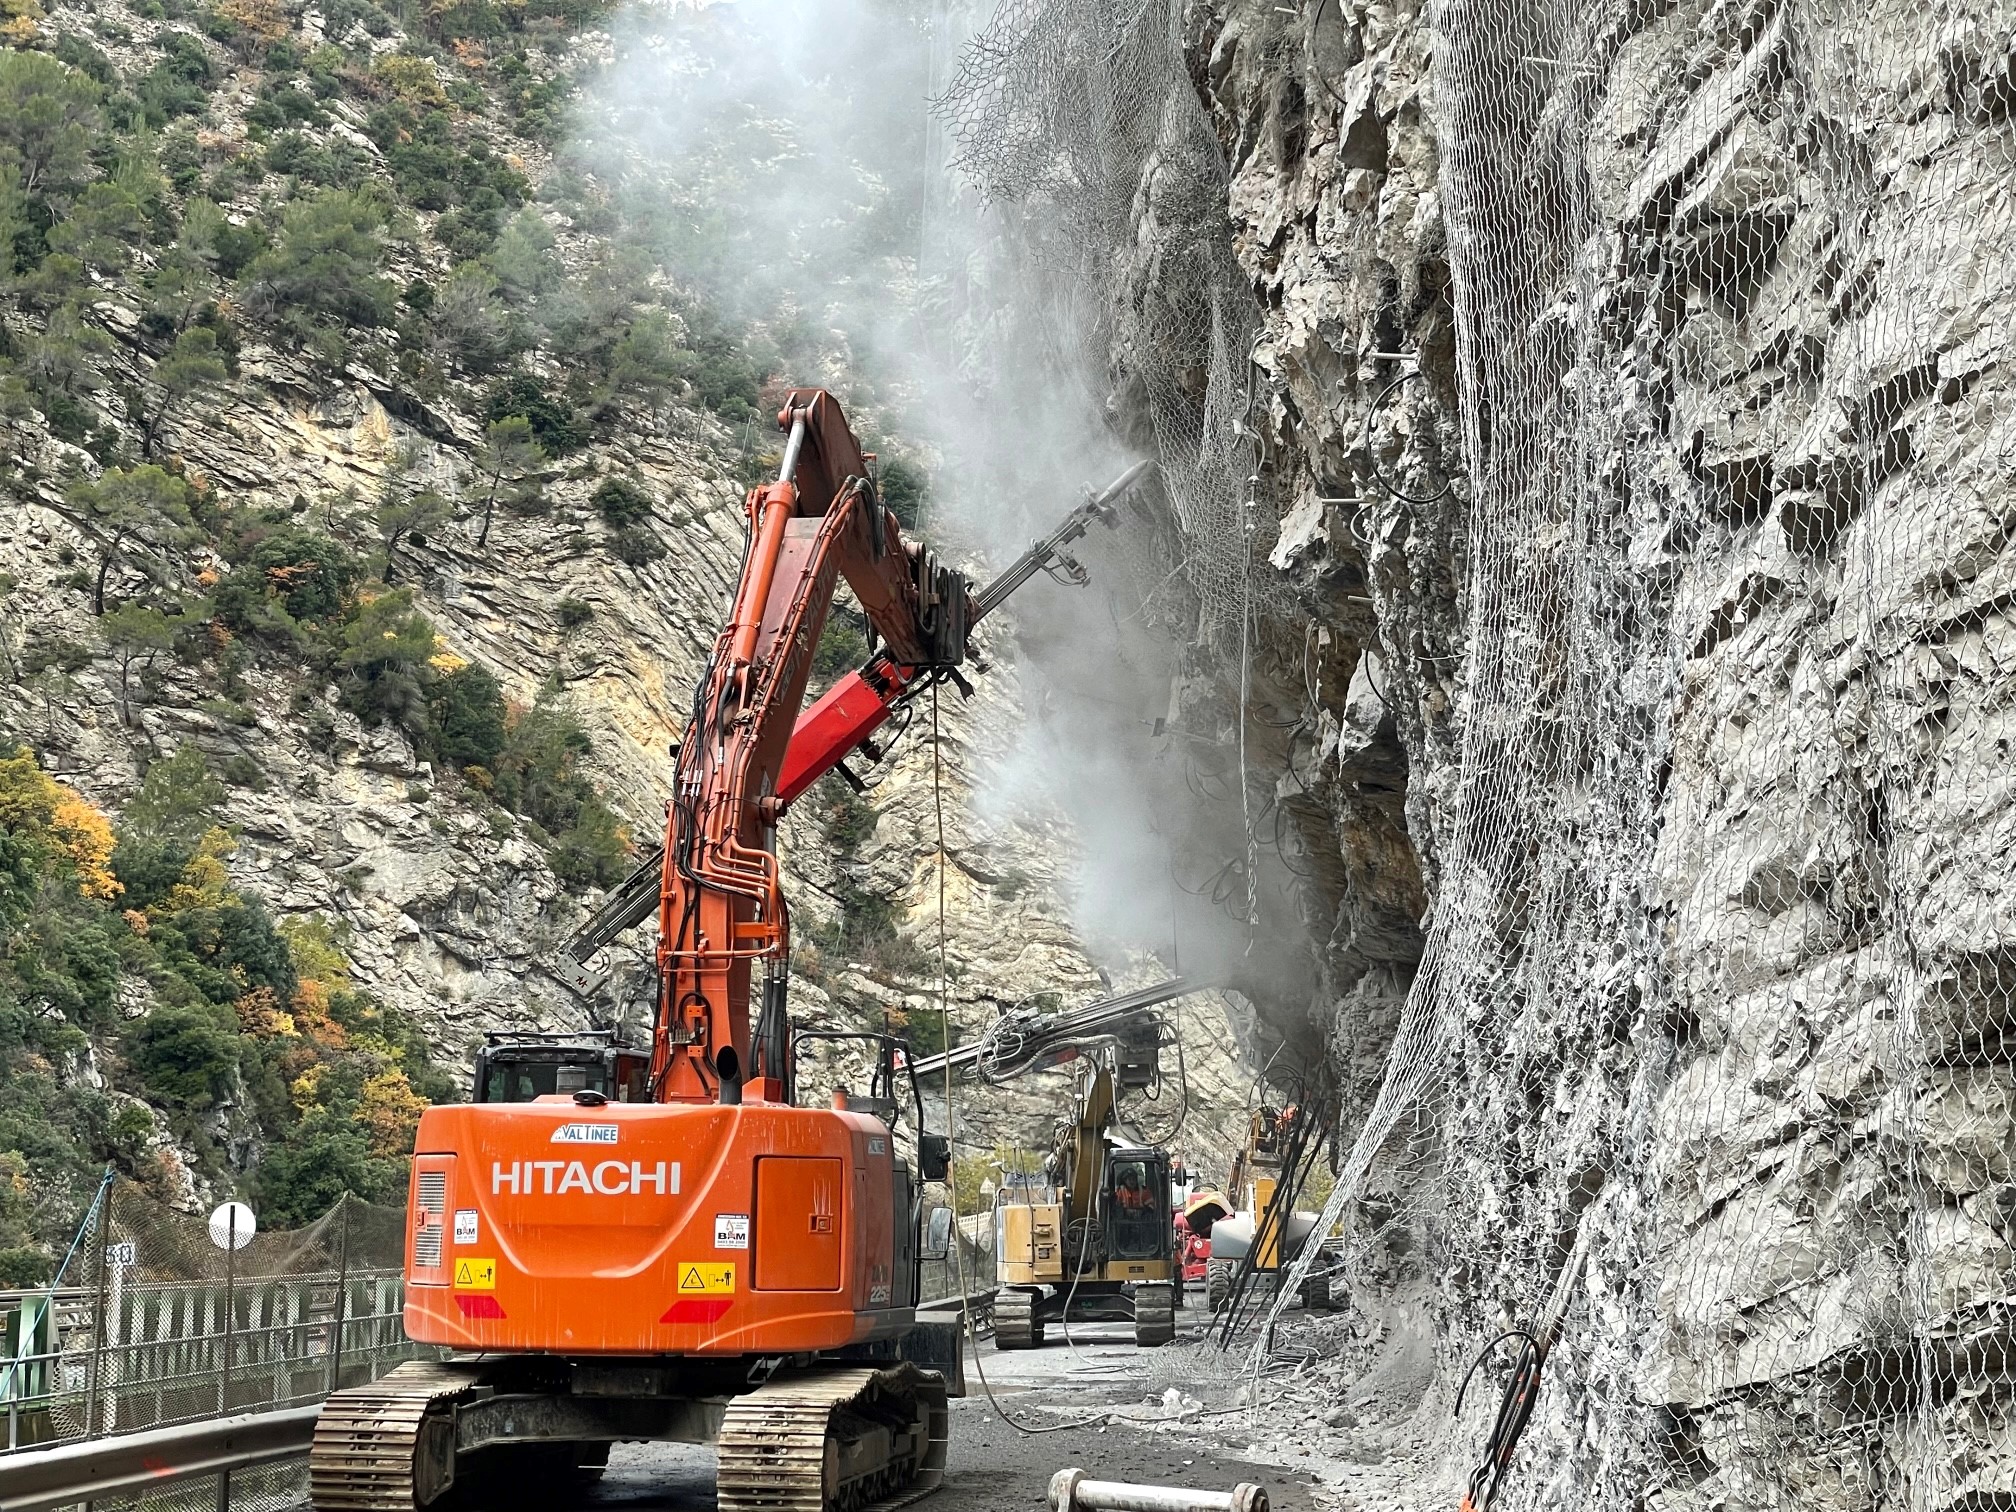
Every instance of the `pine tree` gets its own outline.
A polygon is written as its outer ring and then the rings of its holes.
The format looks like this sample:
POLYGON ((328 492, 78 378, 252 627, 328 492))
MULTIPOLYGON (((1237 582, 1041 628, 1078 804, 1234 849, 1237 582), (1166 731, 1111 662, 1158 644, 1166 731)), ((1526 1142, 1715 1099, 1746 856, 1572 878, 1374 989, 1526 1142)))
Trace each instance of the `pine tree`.
POLYGON ((144 656, 151 663, 153 657, 172 648, 177 624, 162 610, 136 601, 119 605, 105 612, 97 624, 119 665, 119 689, 122 719, 130 726, 133 722, 130 688, 131 669, 135 661, 144 656))
POLYGON ((531 477, 546 460, 546 454, 535 438, 531 422, 524 416, 509 416, 490 424, 476 456, 479 473, 489 481, 476 545, 480 549, 486 546, 498 497, 507 481, 520 489, 528 484, 536 491, 537 483, 531 477))
POLYGON ((80 187, 90 174, 90 147, 101 122, 99 87, 87 76, 41 53, 9 50, 0 53, 0 146, 13 161, 21 188, 30 198, 63 193, 80 187))
POLYGON ((395 483, 388 483, 387 489, 371 513, 385 550, 380 578, 387 583, 393 582, 396 550, 402 544, 424 545, 428 535, 438 530, 452 516, 452 506, 446 497, 433 488, 409 490, 395 483))
POLYGON ((215 331, 204 327, 194 327, 181 331, 171 349, 157 363, 152 375, 157 397, 141 412, 143 453, 153 458, 160 428, 170 413, 226 379, 227 367, 219 353, 215 331))
POLYGON ((99 480, 80 483, 71 490, 68 501, 98 538, 101 555, 93 596, 94 614, 104 615, 107 579, 114 562, 124 562, 137 545, 159 549, 200 536, 190 511, 191 489, 179 478, 151 464, 128 470, 110 469, 99 480))
POLYGON ((279 243, 253 260, 242 279, 246 308, 259 318, 282 321, 301 337, 316 316, 372 327, 389 321, 396 305, 396 288, 379 274, 385 257, 385 214, 373 197, 366 193, 331 188, 289 205, 283 214, 279 243))

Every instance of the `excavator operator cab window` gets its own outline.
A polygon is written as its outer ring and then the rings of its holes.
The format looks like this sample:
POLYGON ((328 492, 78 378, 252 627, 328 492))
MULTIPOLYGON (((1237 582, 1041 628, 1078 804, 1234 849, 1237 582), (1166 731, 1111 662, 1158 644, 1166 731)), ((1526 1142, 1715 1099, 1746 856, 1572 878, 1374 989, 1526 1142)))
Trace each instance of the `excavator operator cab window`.
POLYGON ((526 1036, 515 1042, 492 1043, 478 1049, 473 1100, 480 1103, 517 1103, 551 1095, 567 1096, 582 1091, 594 1092, 615 1103, 647 1101, 649 1053, 625 1044, 567 1041, 558 1036, 526 1036))
POLYGON ((1108 1250, 1113 1259, 1148 1259, 1164 1257, 1172 1240, 1173 1228, 1168 1201, 1168 1177, 1162 1160, 1137 1156, 1121 1156, 1109 1161, 1109 1230, 1113 1236, 1108 1250))
POLYGON ((539 1059, 486 1055, 481 1070, 476 1101, 487 1103, 529 1102, 543 1095, 566 1095, 587 1089, 613 1096, 609 1076, 598 1055, 593 1062, 548 1057, 539 1059))

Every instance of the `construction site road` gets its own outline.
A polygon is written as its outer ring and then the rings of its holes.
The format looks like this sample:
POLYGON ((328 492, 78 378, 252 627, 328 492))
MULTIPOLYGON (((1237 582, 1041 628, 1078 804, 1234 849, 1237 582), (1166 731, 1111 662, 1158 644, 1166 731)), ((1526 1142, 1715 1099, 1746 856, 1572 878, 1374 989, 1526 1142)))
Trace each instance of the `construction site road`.
MULTIPOLYGON (((1080 1467, 1097 1478, 1225 1491, 1242 1481, 1262 1484, 1278 1512, 1314 1512, 1321 1505, 1308 1473, 1249 1461, 1218 1445, 1226 1435, 1190 1433, 1179 1420, 1137 1426, 1105 1419, 1107 1411, 1153 1419, 1167 1393, 1185 1394, 1184 1375, 1192 1370, 1235 1371, 1237 1365, 1207 1350, 1183 1348, 1203 1337, 1205 1317, 1195 1308, 1178 1311, 1178 1343, 1163 1349, 1141 1350, 1132 1343, 1131 1325, 1076 1324, 1066 1338, 1054 1325, 1044 1347, 1003 1354, 987 1340, 967 1363, 967 1397, 953 1401, 948 1466, 943 1488, 915 1504, 923 1512, 1041 1512, 1051 1478, 1059 1468, 1080 1467), (1043 1430, 1027 1434, 1003 1419, 1004 1412, 1024 1428, 1043 1430)), ((604 1478, 564 1507, 573 1512, 709 1512, 714 1507, 712 1450, 681 1445, 617 1445, 604 1478)))

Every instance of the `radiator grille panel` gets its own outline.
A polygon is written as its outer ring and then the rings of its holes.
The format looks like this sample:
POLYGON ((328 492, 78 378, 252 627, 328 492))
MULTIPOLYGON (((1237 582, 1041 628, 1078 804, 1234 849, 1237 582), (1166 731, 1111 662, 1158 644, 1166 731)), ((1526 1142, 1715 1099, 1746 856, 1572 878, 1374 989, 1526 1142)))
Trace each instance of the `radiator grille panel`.
POLYGON ((416 1267, 435 1268, 440 1267, 442 1254, 442 1229, 438 1226, 419 1228, 414 1235, 413 1258, 416 1267))
POLYGON ((446 1204, 447 1172, 438 1170, 420 1171, 417 1180, 418 1206, 422 1212, 438 1216, 444 1213, 446 1204))

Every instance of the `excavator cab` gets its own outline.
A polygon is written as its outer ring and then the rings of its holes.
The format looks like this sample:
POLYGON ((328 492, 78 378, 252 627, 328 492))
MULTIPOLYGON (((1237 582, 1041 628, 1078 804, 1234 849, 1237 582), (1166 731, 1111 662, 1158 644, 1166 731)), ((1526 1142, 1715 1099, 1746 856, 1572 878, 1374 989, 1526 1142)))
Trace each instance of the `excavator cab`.
POLYGON ((478 1051, 472 1101, 479 1103, 526 1103, 542 1096, 590 1093, 612 1102, 645 1102, 650 1051, 621 1044, 611 1031, 491 1033, 478 1051))
POLYGON ((1108 1260, 1116 1261, 1167 1261, 1172 1257, 1174 1232, 1172 1215, 1168 1203, 1169 1180, 1166 1156, 1158 1149, 1122 1148, 1113 1150, 1107 1162, 1108 1188, 1105 1197, 1108 1260))

